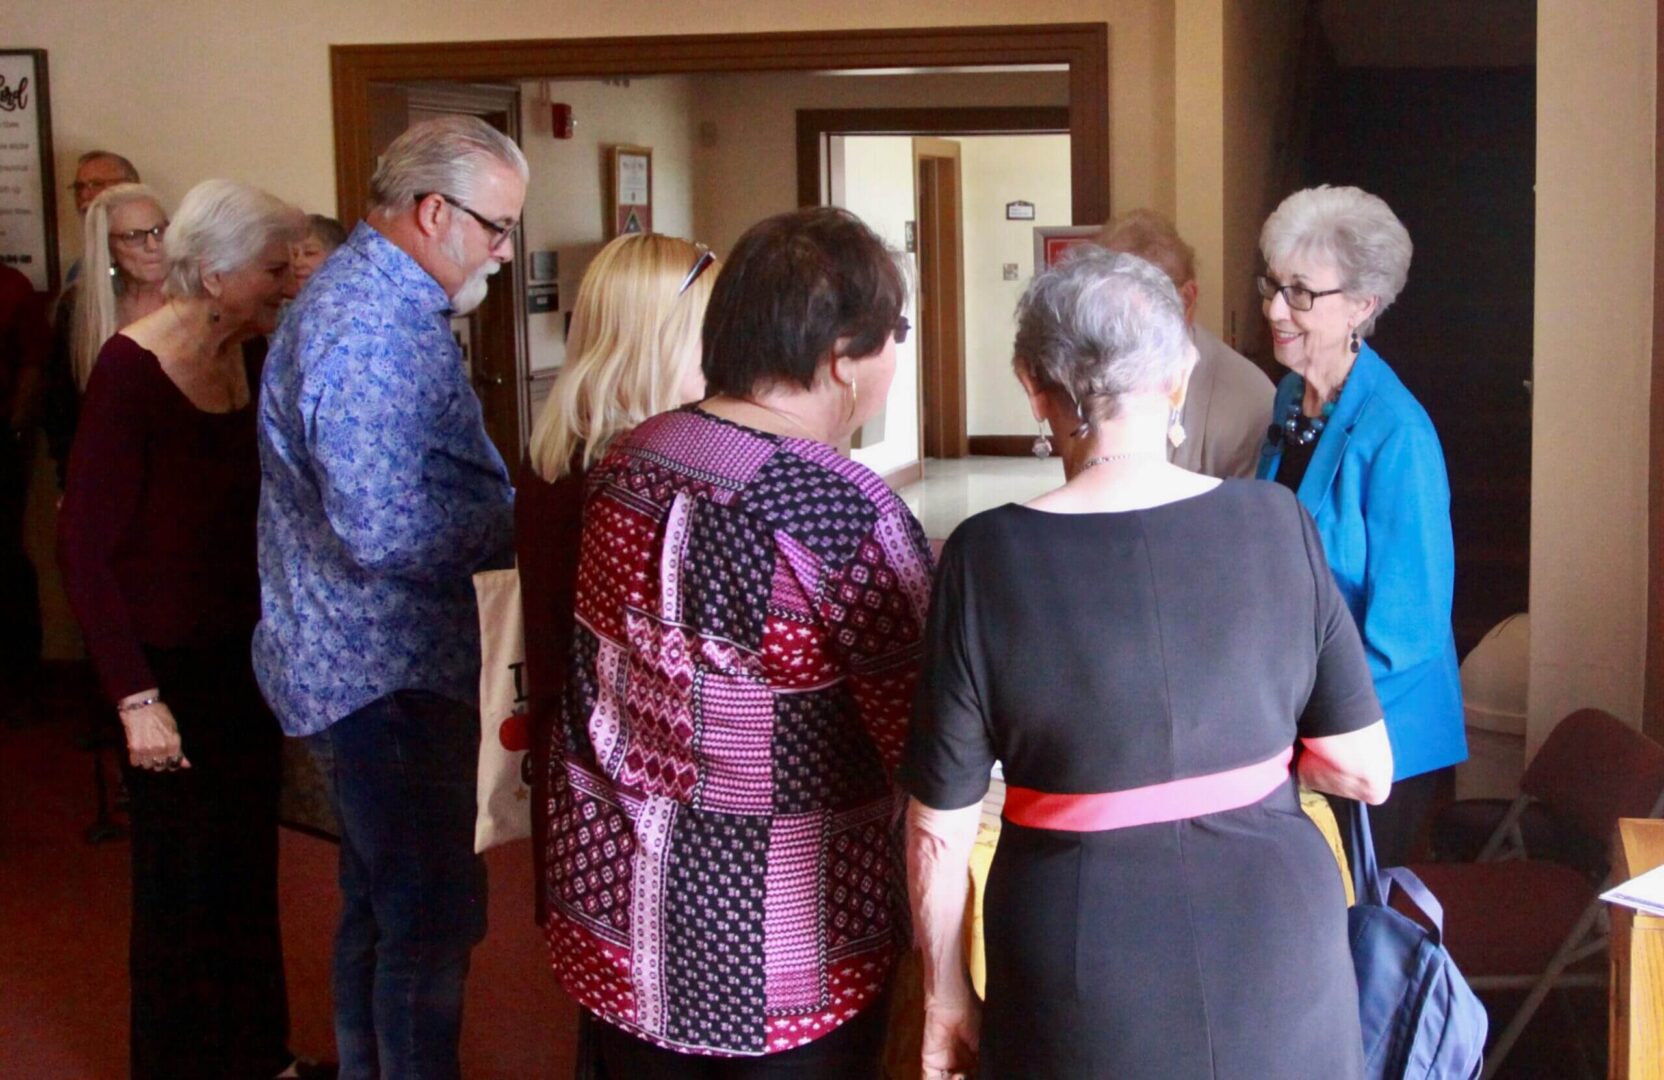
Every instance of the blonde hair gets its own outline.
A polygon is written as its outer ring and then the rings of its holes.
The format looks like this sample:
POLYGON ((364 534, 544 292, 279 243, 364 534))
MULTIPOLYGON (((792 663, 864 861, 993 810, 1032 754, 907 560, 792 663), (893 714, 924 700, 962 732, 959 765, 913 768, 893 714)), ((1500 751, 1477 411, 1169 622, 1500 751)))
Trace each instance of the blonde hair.
POLYGON ((81 272, 77 280, 71 350, 74 375, 78 386, 84 389, 98 355, 106 341, 119 330, 118 297, 125 285, 111 253, 110 219, 120 207, 134 202, 150 201, 168 217, 159 197, 149 186, 136 183, 122 183, 105 188, 88 207, 84 228, 85 242, 81 272))
POLYGON ((652 416, 681 404, 679 390, 689 369, 699 364, 701 324, 721 262, 713 262, 680 295, 678 291, 703 251, 684 239, 649 233, 620 236, 601 249, 583 276, 567 338, 567 360, 534 427, 529 444, 530 465, 545 481, 555 481, 569 472, 572 455, 582 446, 584 469, 598 458, 611 440, 652 416))

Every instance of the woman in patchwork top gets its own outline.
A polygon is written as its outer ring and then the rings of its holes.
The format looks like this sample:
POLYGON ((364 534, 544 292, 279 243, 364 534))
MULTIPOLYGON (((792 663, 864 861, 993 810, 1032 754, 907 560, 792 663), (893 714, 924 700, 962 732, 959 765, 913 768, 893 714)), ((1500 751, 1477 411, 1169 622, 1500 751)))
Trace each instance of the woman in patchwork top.
POLYGON ((784 214, 756 224, 735 246, 713 290, 702 333, 706 400, 643 422, 588 472, 573 635, 551 797, 548 933, 556 971, 569 993, 601 1021, 600 1057, 611 1076, 762 1076, 784 1067, 801 1077, 871 1075, 882 1051, 888 973, 906 922, 894 780, 917 674, 932 562, 920 524, 878 476, 837 450, 883 406, 906 330, 904 277, 893 253, 855 216, 826 207, 784 214))

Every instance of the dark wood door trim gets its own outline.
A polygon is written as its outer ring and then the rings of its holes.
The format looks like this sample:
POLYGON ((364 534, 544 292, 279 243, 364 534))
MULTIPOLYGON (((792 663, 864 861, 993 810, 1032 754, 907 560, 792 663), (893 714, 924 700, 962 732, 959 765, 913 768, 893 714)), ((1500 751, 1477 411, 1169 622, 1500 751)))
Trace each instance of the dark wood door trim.
MULTIPOLYGON (((1645 734, 1664 742, 1664 80, 1660 80, 1656 90, 1657 97, 1655 151, 1655 224, 1654 319, 1650 408, 1650 444, 1647 582, 1647 637, 1642 727, 1645 734)), ((1664 19, 1658 20, 1656 50, 1659 61, 1664 64, 1664 19)))
POLYGON ((1102 23, 864 29, 832 31, 331 46, 330 54, 339 217, 349 225, 362 216, 374 155, 369 140, 371 83, 428 80, 491 82, 538 78, 817 70, 1059 63, 1068 64, 1073 216, 1075 223, 1098 223, 1110 216, 1109 27, 1102 23))
POLYGON ((798 203, 801 207, 820 205, 827 177, 823 152, 824 138, 829 135, 977 135, 1071 133, 1069 107, 1034 107, 864 108, 858 109, 798 110, 796 124, 798 203))

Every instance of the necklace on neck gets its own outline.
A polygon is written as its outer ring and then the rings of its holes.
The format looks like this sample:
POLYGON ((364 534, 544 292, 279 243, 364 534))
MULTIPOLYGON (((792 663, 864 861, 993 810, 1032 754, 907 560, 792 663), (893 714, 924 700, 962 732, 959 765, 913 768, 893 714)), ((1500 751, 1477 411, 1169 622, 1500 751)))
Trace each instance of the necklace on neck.
POLYGON ((1160 455, 1145 451, 1128 451, 1104 455, 1096 455, 1085 460, 1080 467, 1079 472, 1101 465, 1108 464, 1116 461, 1131 460, 1143 458, 1154 458, 1160 455))

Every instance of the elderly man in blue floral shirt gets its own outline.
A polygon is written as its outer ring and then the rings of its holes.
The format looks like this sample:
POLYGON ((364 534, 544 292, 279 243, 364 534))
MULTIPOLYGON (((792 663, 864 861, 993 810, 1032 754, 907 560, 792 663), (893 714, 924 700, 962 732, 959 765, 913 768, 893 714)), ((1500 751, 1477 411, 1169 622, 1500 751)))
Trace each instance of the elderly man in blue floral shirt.
POLYGON ((342 1077, 456 1077, 464 982, 471 951, 485 931, 485 871, 473 848, 478 742, 479 634, 471 574, 511 559, 513 493, 503 461, 489 440, 448 321, 483 301, 489 276, 510 258, 529 175, 524 157, 513 143, 474 117, 442 117, 413 126, 389 147, 373 178, 371 215, 313 277, 273 338, 263 377, 259 429, 263 477, 258 532, 263 611, 254 646, 254 663, 265 695, 290 735, 305 736, 326 770, 342 829, 340 879, 344 903, 334 959, 335 1023, 342 1077))

